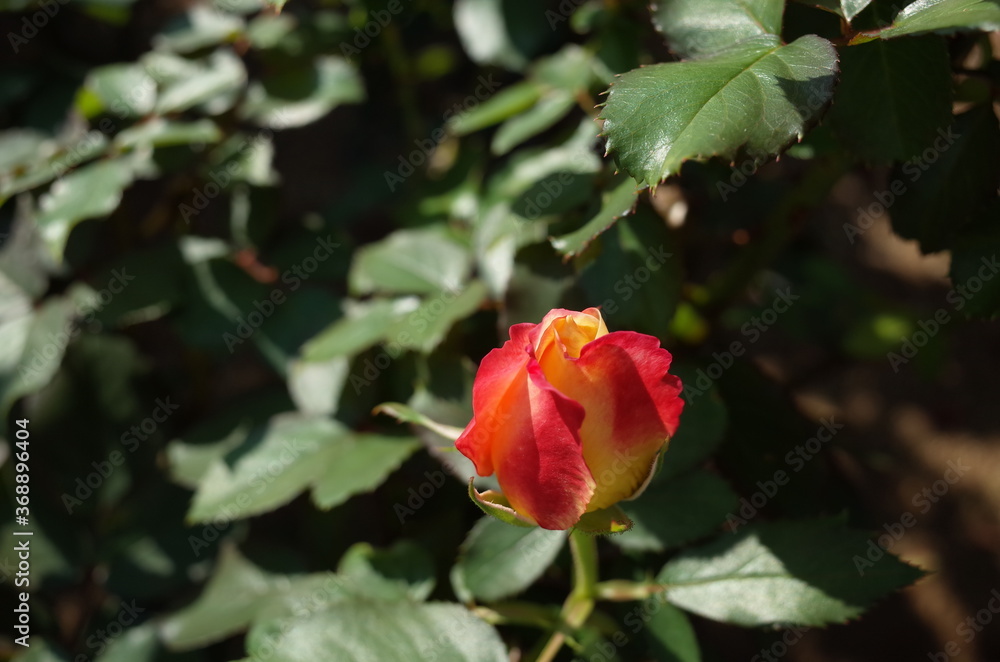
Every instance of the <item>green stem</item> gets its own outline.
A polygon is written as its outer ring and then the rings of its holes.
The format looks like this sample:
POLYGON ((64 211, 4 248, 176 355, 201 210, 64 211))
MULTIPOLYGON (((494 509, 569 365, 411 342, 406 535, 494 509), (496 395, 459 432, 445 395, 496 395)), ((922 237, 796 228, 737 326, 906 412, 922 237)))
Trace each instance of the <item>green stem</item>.
POLYGON ((494 625, 523 625, 548 630, 556 628, 561 624, 561 615, 557 607, 551 606, 544 606, 533 603, 512 601, 494 604, 490 607, 479 606, 474 609, 474 613, 487 622, 494 625))
POLYGON ((570 534, 570 546, 573 563, 573 589, 562 607, 560 628, 553 633, 536 659, 536 662, 552 662, 566 641, 567 634, 581 627, 592 613, 597 595, 597 553, 596 538, 579 530, 573 530, 570 534))
POLYGON ((575 595, 582 599, 593 601, 596 596, 596 587, 598 578, 596 537, 575 528, 571 533, 569 538, 571 553, 573 561, 573 592, 571 596, 575 595))
POLYGON ((660 584, 650 583, 639 583, 621 580, 613 580, 596 584, 597 599, 613 601, 627 601, 644 600, 664 591, 666 587, 660 584))

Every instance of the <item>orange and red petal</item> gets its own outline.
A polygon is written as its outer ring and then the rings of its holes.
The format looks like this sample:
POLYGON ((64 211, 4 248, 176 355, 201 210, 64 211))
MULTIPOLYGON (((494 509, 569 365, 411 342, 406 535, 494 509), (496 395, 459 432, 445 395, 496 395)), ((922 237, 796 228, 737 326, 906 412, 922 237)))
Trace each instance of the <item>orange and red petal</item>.
POLYGON ((493 474, 492 447, 496 432, 505 426, 511 416, 511 391, 521 388, 518 383, 526 379, 527 364, 530 357, 527 350, 529 342, 528 335, 535 324, 518 324, 510 328, 510 339, 501 347, 490 351, 480 364, 473 386, 473 419, 456 441, 456 448, 473 462, 479 475, 488 476, 493 474))
POLYGON ((542 528, 560 530, 571 528, 586 510, 594 492, 594 481, 582 455, 580 429, 585 416, 583 407, 554 388, 547 382, 538 365, 533 359, 529 359, 526 373, 508 392, 507 407, 511 417, 494 435, 492 460, 504 495, 514 509, 537 522, 542 528))
POLYGON ((578 359, 550 356, 544 365, 546 379, 561 392, 582 405, 587 414, 580 432, 584 457, 596 483, 595 495, 587 511, 604 508, 632 496, 648 475, 653 461, 676 430, 683 405, 680 379, 668 373, 672 358, 655 337, 633 332, 614 332, 600 337, 584 346, 578 359))

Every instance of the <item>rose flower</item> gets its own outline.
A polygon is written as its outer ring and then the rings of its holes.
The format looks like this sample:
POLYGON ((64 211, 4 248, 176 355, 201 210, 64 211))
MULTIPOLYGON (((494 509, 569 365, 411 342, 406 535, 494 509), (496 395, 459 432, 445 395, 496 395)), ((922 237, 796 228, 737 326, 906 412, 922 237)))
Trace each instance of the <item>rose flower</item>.
POLYGON ((518 324, 510 327, 510 340, 484 357, 473 385, 474 417, 456 441, 457 449, 473 461, 480 476, 496 473, 504 500, 522 520, 551 530, 572 529, 585 513, 601 510, 638 495, 651 477, 658 457, 677 428, 682 406, 680 378, 668 374, 672 358, 655 337, 628 331, 609 332, 597 308, 589 308, 582 312, 554 309, 538 324, 518 324))

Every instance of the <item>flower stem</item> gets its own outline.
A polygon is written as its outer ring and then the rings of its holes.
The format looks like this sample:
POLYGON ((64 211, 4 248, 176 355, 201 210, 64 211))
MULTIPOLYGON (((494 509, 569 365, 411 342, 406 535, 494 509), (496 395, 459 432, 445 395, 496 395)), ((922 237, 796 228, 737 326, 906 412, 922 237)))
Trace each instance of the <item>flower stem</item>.
POLYGON ((587 620, 593 610, 597 591, 597 553, 596 538, 579 530, 572 530, 569 539, 573 565, 573 589, 562 607, 560 627, 552 635, 536 659, 536 662, 552 662, 566 641, 567 632, 580 628, 587 620))

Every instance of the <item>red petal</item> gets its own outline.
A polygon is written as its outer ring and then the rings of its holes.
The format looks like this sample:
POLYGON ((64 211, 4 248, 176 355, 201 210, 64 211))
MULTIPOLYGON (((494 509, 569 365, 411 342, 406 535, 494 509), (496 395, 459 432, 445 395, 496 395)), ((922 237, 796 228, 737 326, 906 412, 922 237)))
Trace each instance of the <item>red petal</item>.
POLYGON ((522 324, 511 328, 511 340, 489 354, 480 365, 473 388, 474 419, 456 442, 456 447, 474 462, 479 475, 490 475, 495 471, 504 495, 515 510, 534 520, 545 529, 567 529, 574 525, 586 509, 593 493, 594 483, 581 452, 579 431, 584 418, 583 408, 547 383, 537 363, 529 353, 528 333, 536 325, 522 324))
POLYGON ((503 493, 515 510, 535 520, 542 528, 560 530, 571 528, 586 510, 594 492, 594 483, 581 452, 580 429, 584 419, 584 408, 556 390, 546 381, 537 363, 533 359, 528 363, 527 378, 510 395, 512 418, 496 435, 493 447, 493 460, 503 493))
POLYGON ((492 448, 495 432, 505 425, 510 415, 505 400, 514 383, 525 378, 529 355, 527 351, 529 333, 536 325, 527 323, 511 326, 510 339, 501 347, 493 350, 482 360, 474 381, 473 390, 473 419, 456 441, 456 448, 473 462, 479 475, 488 476, 493 474, 492 448))
POLYGON ((586 415, 581 431, 583 453, 597 486, 588 511, 606 507, 631 496, 647 476, 652 462, 676 430, 683 405, 680 379, 668 374, 672 358, 655 337, 633 332, 612 332, 584 345, 579 359, 551 356, 544 364, 545 374, 551 384, 584 407, 586 415))

